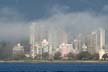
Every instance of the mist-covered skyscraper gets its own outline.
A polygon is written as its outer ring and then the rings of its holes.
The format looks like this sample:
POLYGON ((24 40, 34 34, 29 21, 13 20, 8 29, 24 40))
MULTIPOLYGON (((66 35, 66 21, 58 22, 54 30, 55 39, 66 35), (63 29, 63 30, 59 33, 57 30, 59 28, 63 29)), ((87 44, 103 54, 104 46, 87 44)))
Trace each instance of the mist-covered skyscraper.
POLYGON ((30 25, 30 54, 32 58, 35 58, 36 54, 35 49, 35 23, 32 23, 31 27, 30 25))
POLYGON ((47 35, 48 31, 47 26, 42 24, 36 24, 35 29, 35 38, 37 43, 40 44, 41 44, 41 43, 43 39, 47 39, 47 35))
POLYGON ((104 47, 105 45, 105 30, 101 28, 99 28, 99 30, 97 32, 98 36, 97 34, 98 38, 97 41, 98 39, 98 44, 100 49, 104 47))
POLYGON ((58 42, 58 33, 57 29, 53 28, 55 27, 50 27, 49 31, 48 32, 48 39, 50 50, 50 52, 51 54, 55 52, 57 47, 58 47, 59 43, 58 42))
POLYGON ((105 30, 101 28, 93 32, 91 32, 91 33, 87 35, 85 40, 88 48, 88 50, 91 54, 96 53, 98 53, 100 48, 101 50, 105 45, 105 30))
POLYGON ((67 34, 64 30, 64 29, 58 26, 53 26, 52 28, 52 25, 49 29, 48 34, 48 41, 51 49, 49 50, 53 50, 50 52, 54 52, 52 53, 56 52, 57 48, 59 48, 59 45, 63 43, 67 43, 68 41, 67 37, 68 38, 67 34))
POLYGON ((34 58, 38 53, 38 48, 36 47, 40 46, 43 39, 47 39, 48 35, 47 37, 47 29, 45 25, 41 24, 40 24, 33 22, 30 27, 30 38, 31 52, 31 56, 34 58))

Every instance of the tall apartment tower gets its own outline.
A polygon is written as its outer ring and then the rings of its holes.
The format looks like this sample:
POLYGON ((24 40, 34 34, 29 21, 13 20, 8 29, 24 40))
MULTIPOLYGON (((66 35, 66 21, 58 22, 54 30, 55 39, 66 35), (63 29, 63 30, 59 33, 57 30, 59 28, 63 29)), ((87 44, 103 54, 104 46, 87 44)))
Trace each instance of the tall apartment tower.
POLYGON ((48 40, 50 48, 50 53, 53 53, 53 55, 56 51, 58 47, 59 49, 59 45, 63 43, 67 43, 67 33, 63 30, 65 29, 58 27, 60 26, 52 26, 54 27, 50 26, 50 28, 48 32, 48 40))
POLYGON ((58 47, 58 35, 57 37, 58 33, 57 34, 58 31, 53 27, 52 26, 49 30, 48 35, 48 39, 50 50, 50 54, 54 55, 55 52, 57 47, 58 47))
POLYGON ((99 33, 100 35, 100 36, 98 40, 100 40, 100 42, 98 42, 99 46, 99 59, 101 60, 103 55, 105 54, 105 48, 104 50, 105 42, 105 30, 101 28, 100 27, 98 35, 99 33))
POLYGON ((73 42, 73 47, 76 52, 76 54, 79 53, 80 49, 81 45, 80 47, 81 41, 79 39, 75 39, 73 42))
POLYGON ((105 30, 101 28, 99 29, 100 35, 100 49, 104 47, 105 45, 105 30))
POLYGON ((33 24, 30 26, 30 43, 31 47, 30 52, 30 56, 33 58, 35 58, 36 54, 35 49, 35 23, 31 23, 33 24))
POLYGON ((88 50, 91 54, 95 53, 99 53, 99 50, 103 48, 105 45, 105 30, 101 28, 87 35, 86 39, 86 43, 88 48, 88 50))
POLYGON ((93 32, 89 34, 88 34, 85 40, 86 40, 86 42, 88 49, 87 47, 88 52, 92 54, 96 53, 98 48, 97 43, 98 42, 97 39, 97 32, 93 32))
POLYGON ((97 38, 96 36, 97 40, 97 49, 96 49, 98 53, 99 51, 99 50, 104 48, 105 44, 105 30, 101 28, 99 28, 96 33, 97 35, 96 34, 97 38))

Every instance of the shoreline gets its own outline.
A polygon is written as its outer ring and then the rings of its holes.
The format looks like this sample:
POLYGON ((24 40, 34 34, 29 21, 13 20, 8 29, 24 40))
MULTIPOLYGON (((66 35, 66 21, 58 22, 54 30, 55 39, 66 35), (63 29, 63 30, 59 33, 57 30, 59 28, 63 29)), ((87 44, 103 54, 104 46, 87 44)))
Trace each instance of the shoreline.
POLYGON ((56 60, 52 61, 43 60, 39 61, 41 60, 32 60, 28 61, 24 60, 13 60, 7 61, 4 60, 0 61, 0 63, 89 63, 93 64, 97 63, 101 64, 102 63, 108 63, 108 61, 97 61, 99 60, 95 61, 84 60, 86 61, 79 60, 73 61, 72 60, 70 61, 56 60))

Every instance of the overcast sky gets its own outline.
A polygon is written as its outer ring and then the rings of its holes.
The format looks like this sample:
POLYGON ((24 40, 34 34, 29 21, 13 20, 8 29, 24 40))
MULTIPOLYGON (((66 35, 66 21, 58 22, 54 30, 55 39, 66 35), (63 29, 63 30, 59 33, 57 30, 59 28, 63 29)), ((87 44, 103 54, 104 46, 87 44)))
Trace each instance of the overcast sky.
POLYGON ((57 25, 61 25, 65 26, 65 30, 68 32, 70 32, 73 34, 78 33, 76 34, 81 33, 89 31, 94 30, 99 27, 106 27, 106 26, 108 23, 108 0, 0 0, 0 39, 19 39, 23 37, 28 37, 29 33, 29 27, 31 23, 31 22, 35 22, 38 24, 42 24, 47 25, 51 24, 52 26, 56 24, 57 25))

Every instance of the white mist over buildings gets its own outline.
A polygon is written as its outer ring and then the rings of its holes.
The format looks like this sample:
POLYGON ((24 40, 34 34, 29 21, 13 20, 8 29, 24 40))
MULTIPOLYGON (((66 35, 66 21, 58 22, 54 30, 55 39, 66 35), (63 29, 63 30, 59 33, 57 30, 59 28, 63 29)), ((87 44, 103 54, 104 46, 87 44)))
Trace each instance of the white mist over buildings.
POLYGON ((50 28, 46 29, 46 27, 44 27, 44 24, 43 27, 45 28, 40 28, 40 26, 41 26, 43 25, 40 25, 39 26, 35 23, 32 23, 31 27, 30 25, 30 38, 31 50, 31 54, 33 58, 36 56, 37 53, 37 56, 39 52, 37 51, 35 51, 35 49, 38 50, 37 46, 34 45, 38 45, 41 46, 41 50, 43 50, 40 52, 44 52, 42 51, 46 52, 45 51, 46 46, 48 47, 47 50, 49 54, 54 54, 56 51, 58 47, 59 49, 59 45, 64 42, 65 43, 67 43, 67 35, 65 31, 59 27, 57 26, 53 27, 55 26, 51 26, 50 28), (45 46, 43 46, 43 42, 47 41, 46 42, 48 41, 48 45, 45 46))
POLYGON ((34 22, 34 23, 31 24, 30 29, 30 40, 31 50, 31 54, 32 58, 34 58, 40 54, 40 55, 44 55, 42 54, 47 53, 51 55, 51 56, 55 56, 54 55, 57 51, 61 52, 63 58, 64 57, 67 55, 67 54, 71 52, 77 54, 81 52, 82 51, 87 51, 92 54, 98 53, 102 52, 99 50, 102 50, 105 46, 105 30, 101 28, 95 29, 96 30, 89 33, 83 34, 83 33, 81 34, 71 41, 70 45, 68 39, 69 36, 67 32, 66 33, 65 29, 59 27, 61 26, 49 26, 49 29, 48 27, 44 27, 48 25, 43 26, 45 25, 43 25, 42 29, 41 27, 40 29, 41 25, 38 27, 38 24, 34 22))
MULTIPOLYGON (((64 14, 65 10, 59 11, 62 9, 55 7, 54 6, 54 10, 52 7, 52 11, 55 11, 55 10, 58 12, 53 14, 53 12, 52 13, 51 15, 45 18, 34 21, 37 23, 36 29, 38 30, 38 28, 42 30, 43 30, 43 28, 47 25, 46 29, 50 27, 48 26, 57 26, 57 24, 60 28, 59 29, 63 26, 66 32, 71 34, 73 37, 80 33, 83 33, 90 32, 90 31, 95 29, 99 27, 104 27, 104 25, 107 25, 108 19, 107 21, 108 17, 108 16, 100 15, 98 15, 94 12, 87 11, 77 12, 71 12, 65 13, 64 14)), ((0 38, 3 39, 11 39, 9 38, 14 39, 21 39, 25 37, 28 37, 29 36, 29 32, 28 30, 29 26, 31 23, 29 21, 23 20, 26 19, 24 16, 13 9, 11 8, 6 7, 1 9, 0 8, 0 13, 1 17, 0 18, 0 34, 1 34, 0 38)), ((47 36, 45 35, 41 35, 41 33, 39 37, 44 38, 47 36)), ((41 39, 39 38, 38 38, 36 39, 41 39)), ((69 38, 71 38, 70 36, 69 38)), ((49 11, 50 13, 50 10, 49 11)))

